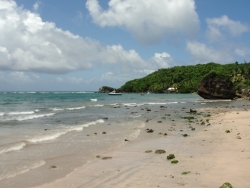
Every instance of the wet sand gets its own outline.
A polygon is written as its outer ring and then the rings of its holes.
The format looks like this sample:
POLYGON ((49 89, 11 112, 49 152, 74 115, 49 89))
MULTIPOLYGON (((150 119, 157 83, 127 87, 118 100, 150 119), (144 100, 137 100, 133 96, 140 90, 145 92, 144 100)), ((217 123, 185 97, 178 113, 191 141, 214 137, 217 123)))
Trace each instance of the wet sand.
MULTIPOLYGON (((227 182, 231 183, 234 188, 246 188, 250 187, 250 146, 250 111, 238 110, 233 111, 213 109, 205 110, 198 118, 196 114, 187 114, 195 119, 186 120, 186 123, 174 123, 166 125, 164 121, 160 122, 153 120, 148 121, 138 138, 113 151, 101 154, 87 164, 75 170, 70 174, 65 177, 43 185, 36 188, 101 188, 123 188, 128 187, 132 188, 141 187, 147 188, 158 187, 183 187, 198 188, 205 187, 209 188, 214 187, 220 187, 223 183, 227 182), (166 159, 169 154, 174 154, 176 159, 168 160, 166 159), (165 150, 167 153, 157 154, 154 152, 159 149, 165 150), (177 165, 170 162, 174 160, 178 160, 177 165), (153 129, 153 132, 147 133, 147 129, 153 129)), ((52 169, 50 170, 57 170, 57 168, 52 169)))

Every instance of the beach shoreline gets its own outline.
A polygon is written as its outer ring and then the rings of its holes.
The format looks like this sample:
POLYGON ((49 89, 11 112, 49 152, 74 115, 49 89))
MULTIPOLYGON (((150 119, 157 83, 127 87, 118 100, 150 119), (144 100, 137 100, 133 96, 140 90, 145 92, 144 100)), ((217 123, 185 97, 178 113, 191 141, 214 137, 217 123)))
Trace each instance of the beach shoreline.
MULTIPOLYGON (((52 182, 38 186, 35 188, 83 187, 114 187, 118 188, 129 187, 176 187, 180 186, 191 187, 219 187, 226 182, 232 183, 233 187, 250 187, 250 182, 248 181, 250 164, 250 151, 249 147, 250 137, 249 111, 238 109, 215 109, 203 109, 203 115, 195 121, 187 120, 187 123, 181 123, 165 126, 163 122, 159 122, 154 119, 147 122, 138 138, 115 150, 102 154, 85 165, 76 169, 70 174, 65 177, 52 182), (169 154, 175 154, 175 160, 180 161, 176 164, 172 164, 171 161, 166 159, 169 154), (159 155, 154 152, 160 149, 167 152, 159 155), (147 129, 151 129, 154 131, 147 134, 147 129), (192 131, 191 128, 197 129, 192 131)), ((196 117, 195 113, 188 116, 196 117)))

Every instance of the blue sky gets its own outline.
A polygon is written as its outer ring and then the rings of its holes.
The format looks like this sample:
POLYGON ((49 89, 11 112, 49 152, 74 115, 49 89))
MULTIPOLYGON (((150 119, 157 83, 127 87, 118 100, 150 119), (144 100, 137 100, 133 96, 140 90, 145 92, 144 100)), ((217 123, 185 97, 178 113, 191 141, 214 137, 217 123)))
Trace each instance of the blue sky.
POLYGON ((118 88, 131 79, 140 78, 161 68, 166 68, 176 66, 202 64, 210 62, 225 64, 237 61, 241 64, 245 61, 250 62, 250 0, 156 0, 76 0, 72 1, 66 0, 62 1, 54 0, 0 0, 0 91, 97 91, 100 87, 105 85, 118 88))

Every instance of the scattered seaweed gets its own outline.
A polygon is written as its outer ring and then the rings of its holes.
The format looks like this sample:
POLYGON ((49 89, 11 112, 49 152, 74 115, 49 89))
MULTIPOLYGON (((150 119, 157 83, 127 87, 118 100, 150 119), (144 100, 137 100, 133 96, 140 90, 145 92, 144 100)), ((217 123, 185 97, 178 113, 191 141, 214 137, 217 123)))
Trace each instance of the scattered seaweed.
POLYGON ((174 159, 175 157, 175 155, 173 154, 169 154, 167 157, 168 160, 174 159))
POLYGON ((172 164, 176 164, 180 161, 176 160, 171 161, 172 164))
POLYGON ((156 149, 155 154, 162 154, 166 153, 166 151, 161 149, 157 150, 156 149))
POLYGON ((229 183, 228 182, 224 183, 221 187, 220 185, 220 188, 233 188, 233 186, 229 183))
POLYGON ((112 157, 102 157, 102 160, 108 160, 112 159, 112 157))
POLYGON ((186 175, 192 172, 190 171, 186 171, 188 172, 182 172, 182 175, 186 175))

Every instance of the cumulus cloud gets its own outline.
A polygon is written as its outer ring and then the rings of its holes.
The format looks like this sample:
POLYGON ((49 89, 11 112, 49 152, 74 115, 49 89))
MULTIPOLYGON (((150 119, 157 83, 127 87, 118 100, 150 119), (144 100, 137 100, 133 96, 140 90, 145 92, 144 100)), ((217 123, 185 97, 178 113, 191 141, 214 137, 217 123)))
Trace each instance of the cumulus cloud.
POLYGON ((242 57, 246 57, 250 58, 250 49, 248 48, 236 48, 235 51, 236 54, 242 57))
POLYGON ((156 63, 157 65, 158 63, 158 67, 165 68, 169 68, 167 67, 173 66, 174 62, 174 59, 166 52, 162 52, 164 53, 155 53, 154 58, 153 56, 152 61, 156 63))
POLYGON ((174 34, 179 33, 193 37, 196 33, 198 29, 199 25, 199 19, 197 14, 195 10, 195 4, 194 0, 150 0, 144 1, 146 0, 110 0, 108 4, 110 9, 104 11, 97 0, 87 0, 86 5, 94 22, 102 27, 109 26, 115 26, 124 27, 139 41, 143 44, 149 44, 154 43, 158 41, 167 35, 170 36, 174 34))
MULTIPOLYGON (((68 73, 72 71, 90 69, 94 66, 98 66, 98 64, 107 65, 115 65, 119 66, 123 69, 139 69, 147 66, 149 67, 154 66, 148 61, 143 60, 135 50, 126 50, 120 45, 116 45, 106 46, 101 44, 97 41, 89 38, 83 38, 56 27, 55 23, 49 22, 44 22, 38 14, 29 11, 17 6, 17 4, 12 0, 2 0, 0 10, 0 70, 26 71, 42 73, 59 74, 68 73)), ((38 4, 33 7, 38 9, 38 4)))
POLYGON ((228 63, 233 61, 233 57, 232 54, 227 51, 227 49, 221 50, 215 50, 214 48, 206 46, 205 44, 197 42, 198 41, 188 41, 187 44, 186 48, 190 53, 192 57, 195 62, 193 63, 206 63, 210 62, 223 63, 228 63))
POLYGON ((227 35, 231 36, 229 37, 234 37, 239 36, 244 33, 248 31, 249 31, 249 27, 246 25, 238 21, 234 21, 230 19, 225 15, 219 18, 210 18, 206 19, 208 26, 207 36, 210 40, 215 41, 227 35))
MULTIPOLYGON (((141 69, 141 70, 136 69, 129 72, 107 72, 103 74, 102 75, 99 81, 100 82, 107 83, 111 83, 111 85, 115 85, 120 87, 122 85, 129 80, 130 80, 143 77, 147 75, 148 74, 152 73, 153 71, 145 69, 141 69)), ((93 79, 92 81, 94 81, 93 79)))
POLYGON ((18 71, 8 72, 0 71, 0 79, 2 83, 17 84, 17 83, 22 84, 33 83, 39 80, 40 78, 40 76, 36 74, 27 74, 23 72, 18 71))

